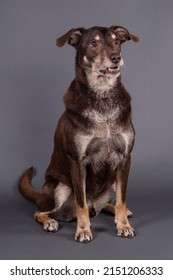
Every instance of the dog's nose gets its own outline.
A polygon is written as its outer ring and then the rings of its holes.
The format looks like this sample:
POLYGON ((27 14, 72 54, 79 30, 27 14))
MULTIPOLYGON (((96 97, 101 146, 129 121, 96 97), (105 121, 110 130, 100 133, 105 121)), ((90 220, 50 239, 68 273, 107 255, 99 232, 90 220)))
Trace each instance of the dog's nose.
POLYGON ((121 56, 118 54, 114 53, 111 55, 111 59, 113 63, 119 63, 121 59, 121 56))

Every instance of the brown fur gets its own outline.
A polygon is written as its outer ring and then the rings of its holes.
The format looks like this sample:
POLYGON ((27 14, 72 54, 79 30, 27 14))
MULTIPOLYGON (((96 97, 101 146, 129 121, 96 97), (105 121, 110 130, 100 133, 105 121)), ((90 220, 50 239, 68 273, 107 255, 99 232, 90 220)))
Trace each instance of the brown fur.
POLYGON ((45 182, 42 192, 38 192, 31 186, 30 182, 33 172, 33 168, 31 168, 24 173, 19 183, 19 190, 23 196, 37 205, 38 210, 35 214, 35 218, 42 224, 45 230, 54 231, 58 230, 58 222, 48 216, 56 214, 58 220, 66 220, 77 219, 77 226, 75 239, 84 242, 92 240, 92 235, 90 227, 90 218, 106 207, 106 210, 116 214, 115 221, 117 225, 117 236, 132 237, 135 235, 134 230, 130 225, 127 216, 133 214, 126 207, 126 193, 128 177, 130 166, 130 156, 134 143, 135 134, 131 118, 131 98, 127 91, 121 83, 120 70, 123 63, 121 56, 121 44, 128 40, 136 42, 140 41, 136 36, 129 33, 128 30, 120 26, 112 26, 109 28, 104 27, 80 28, 72 29, 62 36, 56 41, 58 47, 62 47, 66 42, 76 48, 76 76, 64 96, 65 110, 58 123, 54 139, 54 148, 50 162, 45 175, 45 182), (116 199, 116 206, 114 207, 112 203, 116 199), (115 186, 117 190, 115 194, 115 186))

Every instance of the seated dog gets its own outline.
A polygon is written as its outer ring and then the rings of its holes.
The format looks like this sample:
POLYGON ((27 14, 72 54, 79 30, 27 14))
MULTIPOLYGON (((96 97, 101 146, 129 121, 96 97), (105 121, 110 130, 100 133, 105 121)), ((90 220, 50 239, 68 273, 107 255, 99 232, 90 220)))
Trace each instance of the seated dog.
POLYGON ((58 220, 64 220, 68 221, 74 218, 77 218, 77 227, 75 235, 75 240, 82 242, 86 242, 92 240, 93 236, 90 228, 90 218, 104 209, 110 211, 115 214, 115 222, 117 229, 117 235, 124 237, 133 237, 135 233, 128 220, 128 216, 133 215, 126 207, 126 196, 127 184, 131 158, 130 155, 134 145, 135 133, 132 123, 131 112, 131 99, 127 91, 122 84, 120 73, 124 62, 121 56, 121 45, 126 41, 131 40, 135 42, 139 41, 138 37, 130 33, 126 28, 119 26, 112 26, 108 28, 105 27, 79 28, 72 29, 56 40, 57 47, 62 47, 67 43, 76 49, 75 79, 73 80, 64 96, 65 110, 60 119, 55 132, 53 153, 45 175, 45 181, 42 192, 39 192, 32 187, 30 183, 33 172, 32 167, 25 172, 20 180, 19 189, 23 196, 37 205, 38 210, 35 214, 35 219, 42 224, 44 229, 48 231, 56 231, 58 228, 58 222, 51 217, 56 211, 58 220), (116 200, 116 205, 111 204, 116 200))

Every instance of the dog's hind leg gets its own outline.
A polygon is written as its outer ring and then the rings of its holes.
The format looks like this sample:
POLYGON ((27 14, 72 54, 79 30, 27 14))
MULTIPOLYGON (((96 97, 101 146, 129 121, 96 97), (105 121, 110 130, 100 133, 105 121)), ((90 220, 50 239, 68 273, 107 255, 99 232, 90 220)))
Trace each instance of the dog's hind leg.
POLYGON ((34 217, 39 223, 43 224, 43 229, 47 231, 51 231, 54 232, 58 230, 58 221, 49 217, 49 215, 53 214, 56 212, 58 212, 63 204, 67 202, 67 200, 71 193, 71 189, 67 186, 60 182, 58 183, 55 181, 51 182, 49 182, 45 184, 43 188, 43 192, 45 195, 45 201, 41 200, 39 211, 36 211, 34 217))
POLYGON ((56 221, 56 220, 49 217, 49 214, 53 213, 51 212, 44 212, 36 211, 34 215, 34 217, 39 223, 43 224, 43 229, 47 231, 56 232, 58 229, 58 221, 56 221))
POLYGON ((55 191, 58 184, 58 180, 51 180, 47 183, 45 184, 43 188, 43 192, 40 192, 33 188, 31 184, 31 180, 34 172, 34 168, 32 167, 27 170, 24 173, 21 178, 19 182, 19 190, 22 195, 27 199, 37 205, 38 209, 34 216, 37 221, 43 224, 43 228, 46 230, 52 231, 56 231, 58 228, 58 222, 50 218, 49 219, 49 214, 53 213, 56 209, 55 210, 56 204, 55 195, 55 191))
POLYGON ((110 214, 115 215, 115 207, 112 203, 108 203, 103 209, 103 211, 110 213, 110 214))

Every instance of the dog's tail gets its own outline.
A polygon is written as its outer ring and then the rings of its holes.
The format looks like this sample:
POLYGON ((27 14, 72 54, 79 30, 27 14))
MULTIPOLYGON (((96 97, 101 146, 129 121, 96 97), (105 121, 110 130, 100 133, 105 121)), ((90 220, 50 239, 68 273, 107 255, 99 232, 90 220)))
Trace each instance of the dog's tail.
POLYGON ((34 169, 35 168, 31 167, 29 169, 25 171, 20 180, 19 183, 18 187, 20 192, 24 197, 38 206, 40 199, 41 201, 44 195, 43 193, 39 192, 32 187, 31 182, 32 176, 33 178, 34 169))

